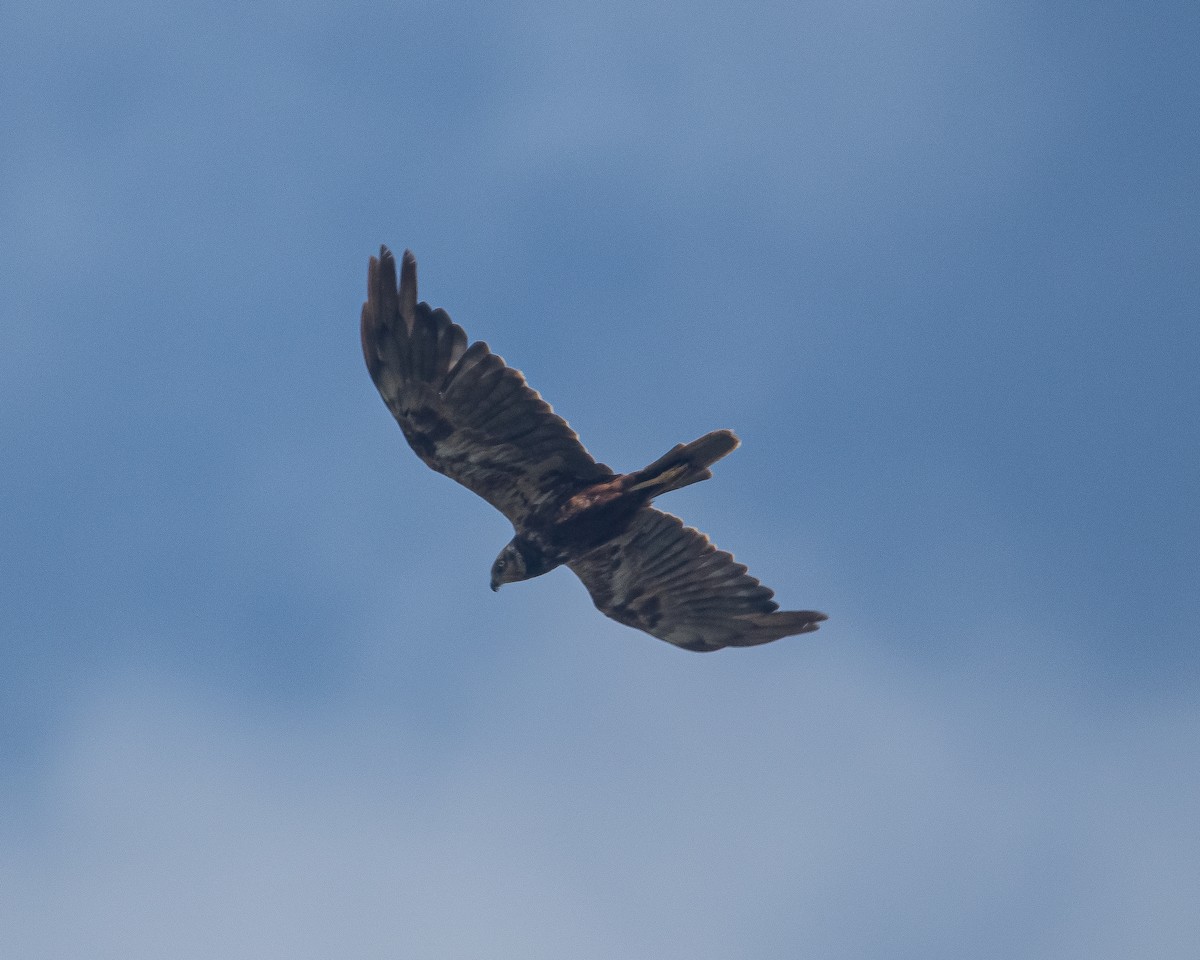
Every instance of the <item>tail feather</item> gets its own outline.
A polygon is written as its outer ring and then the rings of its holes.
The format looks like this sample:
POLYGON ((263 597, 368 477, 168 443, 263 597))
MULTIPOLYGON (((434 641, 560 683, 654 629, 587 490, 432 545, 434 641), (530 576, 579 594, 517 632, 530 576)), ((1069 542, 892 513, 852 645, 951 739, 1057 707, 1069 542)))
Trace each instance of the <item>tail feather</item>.
POLYGON ((648 490, 652 497, 708 479, 712 476, 709 466, 734 450, 740 442, 731 430, 718 430, 710 433, 690 443, 677 445, 656 461, 634 474, 630 490, 648 490))

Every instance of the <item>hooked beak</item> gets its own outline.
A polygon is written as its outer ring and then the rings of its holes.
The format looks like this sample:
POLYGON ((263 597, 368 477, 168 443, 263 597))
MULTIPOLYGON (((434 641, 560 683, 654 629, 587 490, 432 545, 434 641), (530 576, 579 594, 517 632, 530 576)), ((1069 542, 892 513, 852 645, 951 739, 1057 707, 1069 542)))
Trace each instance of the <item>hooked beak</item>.
POLYGON ((493 579, 490 584, 491 590, 496 593, 499 590, 500 584, 493 579))

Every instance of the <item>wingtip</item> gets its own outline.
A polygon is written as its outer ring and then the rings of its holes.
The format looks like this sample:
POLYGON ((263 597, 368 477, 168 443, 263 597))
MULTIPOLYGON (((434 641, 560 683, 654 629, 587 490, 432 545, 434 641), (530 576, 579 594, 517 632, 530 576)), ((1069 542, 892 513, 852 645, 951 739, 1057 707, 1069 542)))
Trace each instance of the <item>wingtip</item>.
POLYGON ((813 632, 819 629, 820 623, 829 619, 826 614, 816 611, 801 611, 794 614, 797 619, 803 618, 807 620, 804 626, 800 632, 803 633, 813 632))
POLYGON ((406 249, 402 255, 399 291, 399 296, 401 315, 411 331, 417 300, 417 265, 415 257, 410 250, 406 249))
POLYGON ((374 343, 381 325, 388 323, 397 310, 397 293, 395 263, 391 252, 385 245, 381 245, 379 257, 371 256, 369 263, 367 289, 367 299, 363 306, 360 325, 360 334, 365 358, 373 377, 378 365, 374 343))
POLYGON ((756 620, 759 630, 751 633, 740 643, 735 643, 730 645, 747 646, 768 642, 786 637, 810 633, 818 629, 820 623, 828 619, 826 614, 815 611, 777 611, 760 617, 756 620))
POLYGON ((381 245, 379 255, 370 257, 368 282, 369 288, 374 289, 381 283, 395 284, 395 269, 394 258, 391 252, 385 245, 381 245))

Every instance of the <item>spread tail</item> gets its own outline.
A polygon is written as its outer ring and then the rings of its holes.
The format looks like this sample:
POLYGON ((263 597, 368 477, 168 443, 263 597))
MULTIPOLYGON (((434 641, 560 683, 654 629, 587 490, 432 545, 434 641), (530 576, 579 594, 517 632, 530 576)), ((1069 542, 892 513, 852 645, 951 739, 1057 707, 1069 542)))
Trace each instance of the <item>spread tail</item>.
POLYGON ((678 445, 653 463, 632 475, 633 483, 629 490, 647 490, 652 497, 708 479, 712 476, 709 466, 734 450, 740 443, 731 430, 717 430, 709 433, 691 443, 678 445))

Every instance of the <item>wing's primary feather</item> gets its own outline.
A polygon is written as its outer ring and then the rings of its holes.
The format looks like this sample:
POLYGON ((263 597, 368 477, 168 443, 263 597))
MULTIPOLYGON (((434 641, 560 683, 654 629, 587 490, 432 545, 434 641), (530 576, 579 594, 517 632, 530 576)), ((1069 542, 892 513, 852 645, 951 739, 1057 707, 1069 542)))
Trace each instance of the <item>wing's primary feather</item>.
POLYGON ((399 288, 393 254, 383 246, 379 258, 370 258, 368 297, 362 312, 362 345, 367 367, 384 401, 398 421, 409 444, 426 464, 476 492, 517 524, 537 505, 570 489, 613 476, 612 471, 589 455, 574 432, 537 393, 527 386, 520 371, 508 367, 481 340, 469 345, 465 332, 442 310, 417 301, 416 261, 407 250, 403 256, 399 288))
POLYGON ((826 615, 813 611, 779 611, 771 590, 764 586, 728 553, 717 549, 702 532, 684 526, 678 518, 648 506, 641 510, 625 533, 601 547, 568 564, 586 586, 597 608, 609 617, 688 650, 706 652, 729 646, 749 646, 815 630, 826 615))

